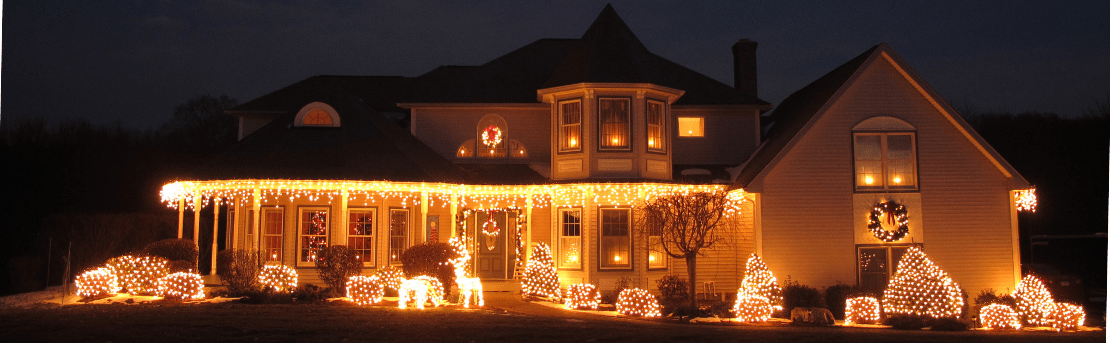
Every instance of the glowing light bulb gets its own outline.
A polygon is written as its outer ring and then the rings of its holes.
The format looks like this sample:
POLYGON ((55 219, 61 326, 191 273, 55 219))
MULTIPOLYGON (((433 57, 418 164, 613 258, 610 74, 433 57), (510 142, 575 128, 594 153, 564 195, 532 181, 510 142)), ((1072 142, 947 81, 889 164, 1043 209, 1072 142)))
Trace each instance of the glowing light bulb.
POLYGON ((619 138, 614 138, 611 140, 613 145, 619 145, 619 138))
POLYGON ((614 255, 614 261, 619 262, 621 260, 619 255, 614 255))
POLYGON ((874 183, 874 180, 872 176, 865 176, 864 180, 865 184, 870 185, 874 183))
POLYGON ((655 145, 655 143, 654 139, 649 139, 648 141, 648 145, 652 147, 656 146, 655 145))
POLYGON ((896 176, 893 178, 893 182, 896 184, 900 184, 902 182, 902 178, 900 176, 896 176))
POLYGON ((577 140, 574 138, 570 138, 569 141, 568 145, 571 147, 576 147, 577 145, 577 140))
POLYGON ((655 255, 649 255, 649 261, 650 261, 654 262, 656 259, 655 255))

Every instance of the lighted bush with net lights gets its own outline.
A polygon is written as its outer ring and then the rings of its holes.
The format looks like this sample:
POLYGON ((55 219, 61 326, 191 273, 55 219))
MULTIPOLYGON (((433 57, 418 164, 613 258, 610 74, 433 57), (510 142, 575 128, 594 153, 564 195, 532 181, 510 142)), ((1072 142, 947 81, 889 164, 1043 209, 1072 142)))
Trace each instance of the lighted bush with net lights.
POLYGON ((197 300, 202 299, 206 296, 203 291, 204 287, 202 276, 196 273, 184 272, 178 272, 165 276, 159 280, 159 292, 162 297, 173 300, 197 300))
POLYGON ((75 282, 77 290, 77 295, 86 298, 111 295, 117 293, 120 289, 116 276, 111 268, 103 267, 87 271, 76 277, 75 282))
POLYGON ((259 271, 259 281, 265 291, 285 292, 291 292, 296 289, 298 280, 297 272, 293 268, 282 265, 266 265, 259 271))
POLYGON ((397 292, 401 287, 401 283, 405 278, 402 270, 391 266, 386 266, 377 270, 376 274, 384 289, 389 289, 397 292))
POLYGON ((880 304, 879 300, 873 297, 865 297, 856 297, 847 299, 845 309, 845 325, 860 324, 872 324, 877 323, 880 319, 880 304))
POLYGON ((596 310, 601 302, 601 296, 596 286, 586 283, 576 284, 569 285, 564 300, 567 309, 587 309, 596 310))
POLYGON ((764 322, 770 319, 774 310, 770 302, 765 297, 759 296, 746 296, 741 298, 738 298, 733 308, 733 312, 736 316, 736 319, 742 322, 764 322))
POLYGON ((918 247, 910 247, 897 265, 897 269, 884 292, 882 303, 883 309, 888 315, 892 314, 936 318, 955 318, 960 316, 964 302, 961 289, 957 283, 950 278, 948 274, 927 257, 925 253, 918 247))
POLYGON ((127 255, 111 259, 108 263, 108 268, 112 269, 117 278, 120 287, 127 290, 131 295, 157 295, 159 291, 159 280, 168 274, 169 270, 168 265, 168 261, 163 258, 157 257, 143 256, 139 257, 127 255))
POLYGON ((527 264, 524 277, 524 281, 522 284, 523 294, 527 296, 544 297, 554 301, 559 299, 561 291, 560 289, 561 285, 553 261, 550 248, 547 244, 540 242, 533 249, 532 257, 527 264))
POLYGON ((384 287, 380 281, 379 277, 375 275, 371 276, 365 276, 357 275, 349 278, 346 284, 347 297, 355 303, 359 305, 364 305, 375 304, 381 302, 384 295, 384 287))
POLYGON ((1051 326, 1053 321, 1051 316, 1053 311, 1055 310, 1053 297, 1040 279, 1032 275, 1027 275, 1023 279, 1013 294, 1013 297, 1016 301, 1018 314, 1024 319, 1024 323, 1033 326, 1051 326))
POLYGON ((980 310, 979 318, 981 326, 988 329, 1020 329, 1022 325, 1019 319, 1018 313, 1013 310, 1009 305, 995 303, 982 307, 980 310))
POLYGON ((1065 303, 1055 303, 1052 313, 1053 321, 1053 327, 1062 330, 1073 330, 1084 324, 1085 316, 1085 312, 1082 307, 1073 304, 1065 303))
POLYGON ((758 255, 752 254, 746 264, 746 272, 737 293, 737 299, 733 307, 733 311, 739 320, 749 322, 760 322, 768 320, 773 312, 782 309, 782 291, 773 274, 758 255))
POLYGON ((656 298, 645 290, 637 288, 628 288, 620 292, 616 306, 617 311, 622 314, 636 316, 653 317, 657 317, 661 316, 660 306, 656 298))

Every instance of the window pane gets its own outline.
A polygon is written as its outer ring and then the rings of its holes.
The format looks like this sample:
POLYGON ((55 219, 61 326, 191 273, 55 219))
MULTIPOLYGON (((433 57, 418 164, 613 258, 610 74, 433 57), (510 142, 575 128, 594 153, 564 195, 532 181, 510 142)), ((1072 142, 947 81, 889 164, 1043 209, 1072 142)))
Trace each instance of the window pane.
POLYGON ((663 251, 661 237, 657 236, 650 236, 648 239, 649 252, 648 259, 648 268, 666 268, 667 262, 665 252, 663 251))
POLYGON ((268 236, 263 239, 262 257, 264 262, 281 262, 281 236, 268 236))
POLYGON ((647 104, 647 141, 647 145, 650 150, 664 150, 664 145, 663 127, 664 121, 664 112, 663 104, 657 102, 649 101, 647 104))
POLYGON ((280 262, 282 259, 282 237, 284 224, 283 215, 283 211, 280 209, 263 209, 262 225, 263 230, 260 245, 260 249, 261 257, 264 262, 280 262))
POLYGON ((897 266, 900 261, 902 257, 907 251, 907 247, 891 247, 891 264, 890 269, 892 274, 897 272, 897 266))
POLYGON ((563 225, 562 228, 562 236, 580 236, 581 232, 581 215, 579 211, 563 211, 562 214, 563 225))
POLYGON ((702 117, 679 117, 678 120, 679 136, 684 137, 704 137, 704 122, 702 117))
POLYGON ((351 212, 349 220, 349 230, 348 234, 352 236, 366 236, 373 235, 373 212, 351 212))
POLYGON ((881 161, 856 161, 856 170, 857 178, 856 185, 864 187, 880 187, 883 185, 883 181, 881 167, 881 161))
POLYGON ((912 139, 910 135, 898 134, 900 135, 891 134, 887 136, 887 157, 890 159, 906 159, 912 157, 912 139))
POLYGON ((630 225, 629 220, 630 210, 626 209, 603 209, 601 212, 601 231, 599 256, 602 267, 626 267, 631 266, 630 245, 630 225))
POLYGON ((389 257, 391 263, 399 263, 401 254, 407 246, 407 231, 409 218, 407 210, 390 210, 390 252, 389 257))
POLYGON ((859 255, 860 285, 863 290, 873 292, 881 293, 887 285, 889 274, 888 276, 887 252, 886 248, 859 248, 859 255))
POLYGON ((854 146, 855 150, 855 158, 857 161, 862 160, 881 160, 881 144, 880 142, 881 136, 877 135, 869 135, 857 134, 855 137, 855 142, 854 146))
POLYGON ((327 230, 327 211, 304 211, 302 214, 302 228, 301 235, 325 235, 327 230))
POLYGON ((562 237, 559 242, 560 246, 560 252, 558 258, 561 268, 580 268, 580 256, 581 252, 580 245, 581 240, 580 237, 562 237))
POLYGON ((628 100, 620 99, 599 99, 599 112, 600 146, 604 148, 625 148, 629 147, 629 118, 630 112, 628 100))
POLYGON ((562 103, 560 107, 560 136, 560 150, 578 150, 581 143, 581 102, 575 101, 571 102, 562 103))

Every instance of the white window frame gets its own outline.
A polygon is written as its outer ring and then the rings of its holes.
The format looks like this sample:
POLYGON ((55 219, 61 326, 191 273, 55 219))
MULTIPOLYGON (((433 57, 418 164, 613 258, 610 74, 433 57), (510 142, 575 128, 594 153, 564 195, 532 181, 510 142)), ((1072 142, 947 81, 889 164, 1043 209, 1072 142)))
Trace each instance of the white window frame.
POLYGON ((582 243, 583 217, 583 212, 581 208, 562 208, 558 210, 558 227, 556 231, 557 241, 557 250, 554 258, 559 269, 572 270, 581 270, 584 251, 582 243), (567 261, 565 257, 569 249, 578 249, 577 261, 567 261), (577 223, 567 223, 565 220, 565 213, 577 212, 577 223), (566 235, 569 229, 573 230, 573 226, 577 226, 577 235, 566 235))
POLYGON ((298 208, 297 225, 297 239, 296 266, 315 266, 315 258, 309 261, 305 261, 302 255, 305 251, 304 242, 305 237, 324 237, 324 247, 330 246, 330 238, 331 214, 330 207, 312 206, 303 206, 298 208), (325 214, 324 234, 308 235, 304 234, 305 225, 310 223, 304 223, 304 215, 309 212, 318 212, 322 210, 325 214))
POLYGON ((263 263, 270 264, 282 264, 284 256, 284 229, 285 225, 284 208, 280 207, 265 207, 261 208, 260 224, 261 228, 259 232, 260 239, 259 244, 260 256, 263 263), (272 223, 269 219, 268 214, 276 213, 278 218, 277 233, 271 233, 267 230, 272 223), (275 238, 278 246, 272 247, 268 244, 271 238, 275 238), (276 255, 273 253, 276 249, 276 255))
POLYGON ((354 246, 351 243, 352 239, 368 239, 369 253, 358 252, 357 254, 362 261, 364 267, 376 267, 376 256, 377 250, 376 241, 376 236, 378 232, 378 228, 377 207, 349 207, 346 225, 347 235, 347 245, 348 249, 355 250, 354 246), (362 225, 362 224, 351 220, 353 215, 368 214, 370 219, 370 234, 366 235, 356 235, 352 229, 357 225, 362 225))
POLYGON ((598 267, 602 270, 632 270, 634 265, 633 255, 634 255, 632 240, 632 209, 625 207, 604 207, 598 209, 598 231, 597 235, 598 239, 597 245, 598 267), (626 231, 623 237, 615 235, 610 236, 606 235, 606 231, 605 212, 622 211, 626 213, 626 220, 623 224, 626 231), (615 256, 613 252, 607 250, 608 245, 605 240, 610 237, 614 243, 624 239, 624 244, 627 249, 623 255, 628 261, 618 260, 616 259, 622 255, 617 251, 615 256), (611 263, 615 261, 618 263, 611 263))
POLYGON ((389 229, 388 233, 389 241, 387 254, 387 258, 389 265, 401 265, 401 255, 406 248, 410 247, 410 242, 409 238, 412 227, 412 220, 410 210, 406 208, 390 208, 388 220, 389 229), (403 229, 401 231, 401 235, 395 235, 395 223, 393 220, 395 213, 404 213, 403 229), (395 243, 399 240, 400 242, 399 249, 395 249, 395 243))
POLYGON ((572 99, 558 102, 557 114, 558 124, 557 144, 559 153, 581 152, 584 144, 583 139, 582 125, 584 118, 582 99, 572 99), (578 119, 577 123, 565 123, 565 106, 573 103, 578 103, 578 119), (577 135, 575 146, 570 146, 566 132, 575 132, 577 135))
MULTIPOLYGON (((852 136, 853 170, 853 184, 856 191, 915 191, 919 189, 919 181, 916 132, 910 131, 853 131, 852 136), (896 174, 891 170, 894 159, 889 157, 888 140, 889 136, 910 136, 910 169, 908 173, 912 178, 912 182, 905 185, 891 185, 896 174), (857 139, 866 136, 877 136, 880 140, 880 150, 879 169, 877 185, 867 185, 863 177, 861 164, 871 162, 875 160, 863 161, 857 154, 857 139)), ((900 174, 904 177, 907 174, 900 174)))

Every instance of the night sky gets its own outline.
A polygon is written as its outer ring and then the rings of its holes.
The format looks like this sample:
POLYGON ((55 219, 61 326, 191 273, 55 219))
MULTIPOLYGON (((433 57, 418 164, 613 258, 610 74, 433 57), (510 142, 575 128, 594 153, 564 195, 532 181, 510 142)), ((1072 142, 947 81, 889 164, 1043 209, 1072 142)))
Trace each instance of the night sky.
MULTIPOLYGON (((522 3, 518 1, 383 2, 301 1, 39 1, 8 1, 3 8, 3 121, 38 117, 54 122, 67 118, 86 118, 96 124, 116 124, 139 128, 156 128, 170 117, 174 107, 200 94, 228 95, 242 103, 314 75, 420 75, 442 65, 479 65, 541 38, 579 38, 602 9, 606 1, 559 1, 522 3)), ((874 45, 886 41, 955 108, 982 111, 1041 111, 1076 117, 1110 95, 1110 0, 1081 2, 1020 1, 1014 2, 923 1, 842 5, 837 2, 744 2, 612 1, 617 12, 652 52, 723 82, 732 85, 731 44, 744 37, 759 42, 759 96, 773 104, 874 45)))

